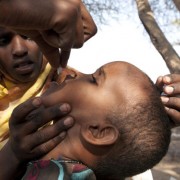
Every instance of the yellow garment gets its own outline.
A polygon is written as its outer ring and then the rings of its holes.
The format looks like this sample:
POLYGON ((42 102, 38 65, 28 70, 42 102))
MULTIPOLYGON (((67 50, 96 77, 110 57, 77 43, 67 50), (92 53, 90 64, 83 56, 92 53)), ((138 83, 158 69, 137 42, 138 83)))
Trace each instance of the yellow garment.
MULTIPOLYGON (((7 136, 9 132, 9 127, 8 125, 9 119, 11 115, 14 108, 20 104, 24 102, 30 98, 36 96, 39 91, 42 90, 44 84, 50 72, 51 68, 50 64, 47 64, 44 70, 40 75, 36 81, 24 94, 21 98, 13 102, 11 102, 9 107, 3 111, 0 111, 0 150, 3 147, 4 143, 4 142, 7 138, 7 136)), ((0 86, 0 95, 1 93, 3 97, 3 92, 2 94, 4 87, 2 86, 0 86)), ((4 97, 6 95, 5 93, 4 97)))
POLYGON ((7 95, 8 94, 8 90, 2 85, 0 83, 0 99, 1 99, 7 95))

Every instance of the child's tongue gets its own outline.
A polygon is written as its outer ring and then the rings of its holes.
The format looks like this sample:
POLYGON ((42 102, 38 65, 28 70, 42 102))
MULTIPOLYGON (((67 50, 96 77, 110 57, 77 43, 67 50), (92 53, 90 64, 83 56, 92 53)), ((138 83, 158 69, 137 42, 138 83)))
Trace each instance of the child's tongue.
POLYGON ((57 82, 60 84, 64 82, 65 80, 70 79, 74 79, 76 76, 76 72, 73 70, 69 68, 66 68, 62 69, 61 73, 58 78, 57 82))

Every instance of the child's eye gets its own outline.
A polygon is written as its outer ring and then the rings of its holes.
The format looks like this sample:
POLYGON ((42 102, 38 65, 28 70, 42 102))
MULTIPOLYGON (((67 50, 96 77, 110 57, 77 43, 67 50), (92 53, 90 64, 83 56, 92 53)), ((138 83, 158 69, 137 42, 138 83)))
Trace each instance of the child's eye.
POLYGON ((95 78, 93 74, 91 76, 91 82, 97 84, 96 78, 95 78))

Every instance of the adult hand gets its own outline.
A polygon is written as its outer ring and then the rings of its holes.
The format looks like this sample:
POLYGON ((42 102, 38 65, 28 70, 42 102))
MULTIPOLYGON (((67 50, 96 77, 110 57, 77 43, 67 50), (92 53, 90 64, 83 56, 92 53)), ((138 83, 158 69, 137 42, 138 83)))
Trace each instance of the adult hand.
POLYGON ((73 121, 72 117, 65 116, 70 110, 70 106, 67 104, 63 104, 45 108, 42 103, 41 98, 35 98, 28 101, 18 106, 13 112, 9 123, 10 129, 10 136, 9 143, 11 146, 13 152, 19 162, 24 162, 30 160, 37 159, 51 150, 58 144, 62 141, 66 134, 66 130, 73 125, 73 121), (40 129, 39 128, 43 126, 51 120, 56 120, 60 118, 62 118, 54 124, 46 126, 40 129))
POLYGON ((92 18, 85 7, 81 0, 37 0, 10 0, 8 1, 4 0, 0 0, 0 25, 9 27, 13 29, 19 33, 31 38, 38 44, 41 50, 48 60, 53 67, 56 68, 60 65, 64 67, 66 66, 70 53, 71 48, 80 48, 86 40, 90 38, 96 33, 97 29, 95 24, 92 18), (59 53, 59 48, 61 48, 61 53, 59 53))
POLYGON ((161 97, 162 101, 165 106, 166 111, 172 121, 172 127, 175 127, 180 125, 180 74, 168 74, 170 75, 161 76, 157 79, 156 84, 157 86, 163 93, 161 97))

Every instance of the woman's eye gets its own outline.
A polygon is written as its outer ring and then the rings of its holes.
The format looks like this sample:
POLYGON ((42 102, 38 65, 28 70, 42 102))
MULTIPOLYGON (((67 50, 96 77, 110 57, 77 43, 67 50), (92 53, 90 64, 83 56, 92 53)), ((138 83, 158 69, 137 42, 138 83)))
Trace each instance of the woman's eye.
POLYGON ((31 40, 32 42, 32 39, 26 36, 22 35, 20 36, 25 40, 31 40))
POLYGON ((4 46, 8 44, 10 42, 10 38, 6 37, 0 37, 0 46, 4 46))

